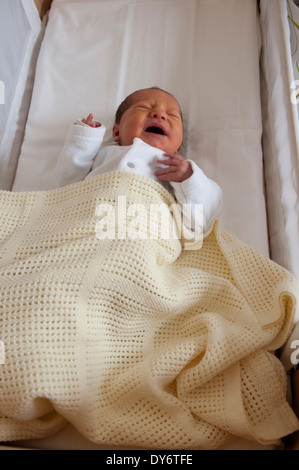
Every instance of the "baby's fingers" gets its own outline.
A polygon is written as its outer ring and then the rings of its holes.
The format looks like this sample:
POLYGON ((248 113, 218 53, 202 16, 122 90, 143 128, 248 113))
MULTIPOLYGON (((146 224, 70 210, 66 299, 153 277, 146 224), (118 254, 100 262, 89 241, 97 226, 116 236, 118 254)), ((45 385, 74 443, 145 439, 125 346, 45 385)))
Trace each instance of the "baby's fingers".
MULTIPOLYGON (((87 117, 87 118, 82 120, 83 122, 84 123, 89 126, 91 126, 92 125, 93 116, 94 115, 90 113, 87 117)), ((92 126, 92 128, 93 127, 95 126, 92 126)))
POLYGON ((161 169, 159 169, 154 172, 156 177, 161 181, 174 181, 176 180, 177 172, 177 167, 172 166, 168 166, 168 167, 161 169))
POLYGON ((163 156, 166 157, 170 158, 171 159, 177 161, 181 161, 185 159, 180 155, 177 153, 164 153, 163 156))
POLYGON ((169 167, 175 167, 179 165, 180 163, 178 161, 170 159, 156 159, 156 163, 159 164, 167 165, 169 167))
POLYGON ((184 160, 184 159, 180 160, 172 159, 168 167, 160 170, 160 169, 155 172, 156 177, 161 181, 165 181, 182 182, 191 176, 193 172, 190 162, 184 160))

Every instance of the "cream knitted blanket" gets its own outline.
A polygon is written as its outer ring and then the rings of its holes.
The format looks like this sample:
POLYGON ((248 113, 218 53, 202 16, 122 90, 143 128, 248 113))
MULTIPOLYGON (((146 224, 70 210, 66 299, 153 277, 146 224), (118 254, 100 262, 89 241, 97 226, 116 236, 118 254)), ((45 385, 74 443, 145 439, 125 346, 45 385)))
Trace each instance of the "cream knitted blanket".
MULTIPOLYGON (((111 239, 99 237, 99 205, 115 205, 119 195, 126 197, 127 204, 165 204, 169 207, 174 201, 169 193, 158 184, 144 177, 120 173, 110 173, 53 191, 25 193, 1 192, 0 307, 0 338, 6 357, 0 367, 0 440, 32 439, 53 434, 69 420, 87 439, 100 443, 159 449, 207 449, 219 447, 232 435, 265 443, 279 443, 280 438, 298 429, 298 421, 286 400, 286 378, 282 365, 272 352, 286 341, 290 331, 298 298, 298 287, 292 275, 220 228, 217 222, 199 250, 184 250, 180 240, 150 237, 137 239, 127 237, 111 239)), ((140 230, 146 233, 147 222, 139 217, 140 230)))

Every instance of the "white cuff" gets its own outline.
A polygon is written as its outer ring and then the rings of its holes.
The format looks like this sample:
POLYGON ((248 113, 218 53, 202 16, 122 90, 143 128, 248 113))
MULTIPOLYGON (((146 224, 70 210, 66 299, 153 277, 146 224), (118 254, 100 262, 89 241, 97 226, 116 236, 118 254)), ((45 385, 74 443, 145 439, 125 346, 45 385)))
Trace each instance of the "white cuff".
POLYGON ((84 137, 92 139, 96 139, 103 138, 106 130, 106 128, 101 121, 93 121, 99 124, 101 125, 97 127, 93 127, 89 126, 82 121, 82 119, 77 119, 73 126, 71 128, 71 132, 73 135, 77 135, 81 137, 84 137))
POLYGON ((193 173, 188 179, 180 183, 174 182, 170 183, 174 190, 175 196, 177 200, 180 204, 189 204, 194 206, 190 211, 194 214, 196 213, 195 208, 194 204, 202 205, 203 213, 203 232, 206 233, 209 229, 213 221, 220 215, 222 207, 222 191, 218 184, 206 176, 202 170, 191 160, 186 160, 191 162, 193 173))

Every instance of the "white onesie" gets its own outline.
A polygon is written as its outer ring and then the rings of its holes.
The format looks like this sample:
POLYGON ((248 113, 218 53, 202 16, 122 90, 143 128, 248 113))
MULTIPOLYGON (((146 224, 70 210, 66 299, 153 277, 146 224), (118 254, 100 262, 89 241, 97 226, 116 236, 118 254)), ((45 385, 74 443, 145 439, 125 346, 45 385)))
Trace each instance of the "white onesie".
POLYGON ((189 178, 180 183, 175 182, 165 183, 158 180, 153 172, 164 165, 156 164, 156 159, 165 158, 164 151, 151 146, 140 139, 135 137, 133 144, 129 146, 111 145, 101 147, 106 129, 102 122, 100 127, 93 128, 78 120, 70 129, 55 169, 56 185, 60 187, 108 172, 119 171, 135 173, 148 177, 165 186, 172 193, 180 207, 188 204, 192 211, 185 213, 184 223, 189 230, 203 234, 207 232, 211 224, 220 214, 222 203, 222 192, 217 183, 207 177, 203 172, 192 160, 188 160, 192 164, 193 173, 189 178), (203 213, 203 217, 198 217, 197 208, 203 213))

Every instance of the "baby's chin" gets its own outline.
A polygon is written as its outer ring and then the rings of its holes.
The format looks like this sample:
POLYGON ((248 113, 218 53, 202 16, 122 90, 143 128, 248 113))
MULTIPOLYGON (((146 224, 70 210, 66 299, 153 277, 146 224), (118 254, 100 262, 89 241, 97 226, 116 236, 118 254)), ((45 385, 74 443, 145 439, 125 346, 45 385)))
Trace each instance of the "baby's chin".
POLYGON ((157 148, 162 151, 166 153, 171 154, 178 153, 178 150, 173 148, 169 146, 169 142, 164 142, 163 139, 166 140, 165 136, 159 136, 157 138, 150 136, 140 136, 139 138, 144 142, 153 147, 157 148), (159 137, 162 137, 161 140, 159 137))

